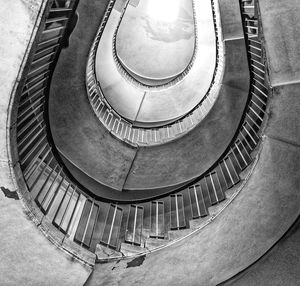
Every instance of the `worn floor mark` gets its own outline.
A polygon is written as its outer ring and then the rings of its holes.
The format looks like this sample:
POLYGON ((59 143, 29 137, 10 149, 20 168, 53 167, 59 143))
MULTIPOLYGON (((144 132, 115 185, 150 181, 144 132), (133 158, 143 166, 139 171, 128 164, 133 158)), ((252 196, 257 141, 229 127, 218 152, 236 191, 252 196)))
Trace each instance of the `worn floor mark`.
POLYGON ((121 260, 118 260, 115 265, 112 269, 113 270, 117 268, 116 264, 117 265, 121 260))
POLYGON ((2 192, 4 193, 5 197, 17 200, 19 200, 19 199, 18 195, 16 191, 10 191, 9 189, 2 186, 0 187, 2 192))
POLYGON ((140 256, 127 263, 127 267, 125 268, 136 267, 142 265, 145 259, 146 255, 141 255, 143 256, 140 256))

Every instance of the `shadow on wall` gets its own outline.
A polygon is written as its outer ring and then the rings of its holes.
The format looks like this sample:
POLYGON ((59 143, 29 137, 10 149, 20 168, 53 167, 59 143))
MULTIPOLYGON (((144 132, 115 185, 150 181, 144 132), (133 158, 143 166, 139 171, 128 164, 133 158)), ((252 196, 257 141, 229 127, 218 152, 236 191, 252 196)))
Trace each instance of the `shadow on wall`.
POLYGON ((66 29, 66 37, 63 43, 62 44, 62 48, 65 49, 69 47, 69 39, 77 24, 79 19, 79 13, 77 12, 75 12, 73 16, 70 20, 69 24, 66 29))

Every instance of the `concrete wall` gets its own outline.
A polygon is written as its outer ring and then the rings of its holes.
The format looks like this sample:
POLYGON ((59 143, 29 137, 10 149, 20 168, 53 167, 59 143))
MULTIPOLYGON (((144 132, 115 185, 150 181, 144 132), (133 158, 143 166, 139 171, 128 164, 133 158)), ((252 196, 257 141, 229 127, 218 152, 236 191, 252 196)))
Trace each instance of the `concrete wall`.
MULTIPOLYGON (((240 194, 215 222, 211 224, 200 232, 177 244, 138 260, 134 267, 126 261, 98 265, 87 285, 214 285, 231 277, 255 261, 271 247, 286 231, 299 215, 300 196, 299 191, 300 134, 299 123, 299 82, 297 53, 293 47, 300 44, 297 29, 289 28, 297 25, 300 8, 295 1, 277 1, 260 0, 269 65, 271 83, 275 88, 269 106, 269 114, 259 158, 251 177, 240 194), (286 29, 278 30, 278 24, 288 28, 288 35, 283 46, 282 38, 286 36, 286 29), (268 17, 274 6, 277 10, 279 17, 268 17), (277 53, 284 56, 282 62, 277 53)), ((2 33, 1 37, 0 106, 0 183, 5 188, 0 191, 0 249, 1 255, 0 270, 1 284, 6 285, 43 285, 47 283, 51 285, 82 285, 90 271, 62 252, 46 239, 25 214, 16 192, 17 188, 14 176, 11 172, 6 135, 7 117, 9 110, 9 102, 35 21, 41 1, 14 1, 1 3, 0 9, 2 33)), ((256 281, 262 285, 277 285, 270 280, 271 275, 266 275, 265 279, 256 281)), ((285 252, 274 259, 275 263, 291 252, 285 252)), ((296 276, 295 280, 288 281, 287 286, 299 281, 296 276)), ((241 280, 240 285, 247 285, 250 280, 241 280)), ((254 269, 254 276, 265 275, 254 269)), ((272 274, 272 266, 265 270, 272 274)))
POLYGON ((36 226, 28 215, 21 196, 19 196, 22 192, 16 183, 17 179, 12 171, 12 167, 10 161, 9 132, 11 103, 28 51, 27 47, 31 45, 46 1, 38 0, 22 0, 6 1, 2 0, 0 7, 0 17, 1 41, 0 52, 1 56, 0 63, 0 176, 0 250, 1 254, 0 269, 0 285, 45 285, 82 285, 92 269, 76 261, 69 255, 64 253, 48 240, 36 226))
POLYGON ((101 6, 97 3, 81 1, 78 8, 79 21, 70 39, 69 49, 63 50, 57 64, 51 85, 50 112, 51 127, 54 140, 63 154, 79 167, 70 169, 72 173, 83 186, 87 180, 85 175, 79 176, 79 168, 95 180, 88 185, 96 193, 108 198, 121 199, 118 191, 115 196, 110 190, 103 189, 101 185, 107 185, 116 190, 125 189, 127 198, 139 199, 150 195, 154 196, 174 189, 200 176, 218 160, 226 149, 236 132, 246 104, 249 91, 249 79, 248 63, 240 15, 237 5, 234 6, 235 18, 231 19, 232 15, 223 6, 228 5, 228 1, 222 2, 221 18, 234 23, 235 30, 229 34, 224 30, 225 46, 225 74, 218 99, 204 120, 190 132, 177 140, 158 146, 133 149, 113 137, 94 115, 85 92, 85 69, 89 48, 88 44, 92 41, 98 27, 101 6), (148 193, 142 195, 143 190, 148 193))
POLYGON ((142 264, 135 267, 128 267, 130 261, 126 260, 107 264, 97 264, 88 285, 160 285, 216 285, 221 282, 228 279, 259 259, 287 230, 291 224, 295 221, 299 214, 300 195, 298 191, 299 183, 299 163, 300 155, 297 147, 291 148, 276 140, 265 138, 261 148, 258 161, 250 178, 245 186, 232 203, 218 216, 214 222, 208 225, 201 231, 169 247, 146 256, 142 264))
MULTIPOLYGON (((96 265, 95 270, 86 285, 101 285, 99 281, 106 285, 215 285, 232 277, 256 261, 274 245, 278 242, 299 216, 300 194, 299 196, 300 179, 300 138, 299 109, 300 103, 299 92, 300 88, 298 71, 299 61, 298 51, 295 47, 299 46, 299 25, 300 5, 291 0, 286 2, 278 1, 260 0, 267 57, 270 68, 269 72, 271 85, 275 87, 268 106, 268 117, 256 165, 252 174, 242 191, 225 211, 211 224, 197 234, 179 243, 136 261, 136 267, 130 267, 133 263, 126 261, 104 265, 96 265)), ((253 266, 245 277, 234 281, 232 285, 297 285, 299 278, 297 270, 299 263, 295 253, 299 253, 296 233, 295 238, 272 256, 266 258, 269 262, 260 262, 257 267, 253 266), (292 277, 283 277, 290 273, 292 277), (288 271, 286 267, 294 267, 288 271), (295 263, 288 262, 291 258, 295 263)), ((230 35, 235 28, 229 28, 230 35)), ((221 5, 225 5, 226 1, 220 1, 221 5)))
POLYGON ((79 14, 79 20, 70 38, 68 49, 63 49, 55 69, 51 84, 49 107, 50 122, 53 138, 60 151, 68 158, 72 158, 72 162, 78 166, 91 177, 116 190, 121 190, 124 184, 125 179, 136 151, 134 148, 114 138, 100 122, 94 113, 88 99, 85 83, 86 66, 89 51, 104 14, 106 6, 109 1, 79 1, 77 11, 79 14))
POLYGON ((261 285, 284 286, 298 285, 300 280, 300 258, 300 220, 298 219, 297 223, 288 232, 269 252, 250 268, 233 279, 231 279, 223 284, 220 285, 224 286, 244 286, 261 285))
MULTIPOLYGON (((295 149, 297 157, 289 159, 295 162, 299 161, 300 145, 300 122, 299 118, 300 110, 300 53, 299 49, 300 41, 300 31, 299 27, 300 13, 300 2, 291 0, 283 2, 279 0, 274 1, 264 0, 260 0, 259 3, 262 21, 267 59, 269 68, 269 77, 271 86, 273 86, 273 97, 270 103, 269 110, 269 120, 265 132, 267 137, 275 141, 280 142, 281 149, 285 149, 287 154, 292 154, 295 149)), ((269 253, 248 269, 232 279, 223 284, 226 285, 243 286, 252 285, 298 285, 300 280, 299 270, 300 264, 299 258, 300 254, 299 239, 299 218, 297 223, 273 249, 269 253)), ((293 200, 299 192, 300 186, 300 174, 298 165, 298 170, 295 175, 296 180, 294 185, 295 193, 291 199, 293 200)), ((293 175, 283 168, 282 171, 283 175, 293 182, 293 175)), ((276 166, 279 161, 272 157, 274 166, 276 166)), ((277 180, 278 184, 281 184, 281 176, 277 180)), ((280 224, 289 224, 283 220, 280 224)), ((288 160, 288 158, 283 158, 279 160, 288 160)), ((299 212, 299 203, 298 208, 294 211, 299 212)), ((281 186, 286 189, 290 186, 281 186)))
POLYGON ((266 50, 269 56, 268 58, 270 74, 270 79, 273 86, 299 82, 300 76, 300 63, 299 59, 300 57, 299 42, 300 36, 299 21, 300 1, 290 0, 282 1, 260 0, 259 2, 262 16, 262 25, 264 30, 266 50))
POLYGON ((243 30, 240 24, 241 22, 241 17, 239 1, 225 0, 218 0, 219 2, 220 11, 221 15, 226 15, 225 17, 221 17, 221 21, 223 36, 223 38, 226 42, 226 40, 230 40, 242 38, 244 37, 243 30))

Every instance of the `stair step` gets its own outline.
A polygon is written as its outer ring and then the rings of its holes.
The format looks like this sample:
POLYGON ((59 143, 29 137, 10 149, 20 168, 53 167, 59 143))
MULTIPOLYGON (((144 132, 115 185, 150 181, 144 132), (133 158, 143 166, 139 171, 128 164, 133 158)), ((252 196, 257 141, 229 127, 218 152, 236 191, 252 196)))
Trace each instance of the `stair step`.
POLYGON ((103 246, 99 244, 97 244, 95 253, 97 257, 97 259, 106 259, 117 258, 121 258, 123 257, 122 253, 114 250, 110 248, 103 246))
POLYGON ((130 256, 142 253, 147 251, 147 249, 146 248, 131 244, 127 243, 121 243, 121 246, 120 251, 123 255, 128 256, 130 256))
POLYGON ((188 228, 190 229, 174 230, 168 232, 170 241, 172 241, 185 236, 189 234, 194 230, 192 229, 188 228))
POLYGON ((206 224, 208 220, 209 221, 211 217, 212 216, 206 216, 206 217, 194 219, 192 220, 190 220, 190 230, 194 230, 199 228, 206 224))
POLYGON ((149 250, 155 249, 155 248, 163 246, 168 244, 169 242, 170 244, 170 240, 168 239, 162 239, 148 238, 147 240, 146 238, 145 244, 145 248, 147 248, 149 250))

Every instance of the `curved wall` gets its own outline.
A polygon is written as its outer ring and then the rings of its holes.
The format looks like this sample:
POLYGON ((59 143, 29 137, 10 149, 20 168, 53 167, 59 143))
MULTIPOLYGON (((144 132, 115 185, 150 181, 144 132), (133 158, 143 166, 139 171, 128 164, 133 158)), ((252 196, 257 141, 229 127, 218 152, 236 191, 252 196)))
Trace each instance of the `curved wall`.
POLYGON ((105 264, 96 264, 95 269, 87 285, 113 285, 117 283, 121 285, 157 285, 161 283, 165 285, 215 285, 233 276, 254 262, 281 238, 300 213, 299 209, 300 195, 298 191, 299 183, 299 148, 288 146, 284 143, 265 137, 258 161, 248 182, 235 199, 212 223, 193 235, 164 249, 147 255, 142 264, 137 267, 129 267, 131 260, 127 260, 105 264))
POLYGON ((225 68, 224 75, 218 97, 214 105, 206 117, 192 130, 178 140, 163 145, 150 148, 139 148, 124 187, 126 190, 139 189, 151 189, 175 186, 180 183, 194 179, 212 166, 225 151, 237 130, 248 98, 250 82, 246 52, 245 42, 243 38, 232 42, 225 42, 225 68), (149 166, 156 166, 150 170, 149 166))
POLYGON ((94 114, 87 97, 85 85, 85 72, 86 62, 90 48, 89 44, 83 45, 82 42, 91 43, 97 31, 100 20, 99 15, 103 9, 102 5, 98 5, 93 2, 88 5, 83 5, 84 9, 89 17, 81 17, 70 39, 70 43, 68 48, 61 51, 60 60, 58 60, 50 88, 49 110, 50 124, 54 141, 57 147, 66 158, 71 158, 74 163, 93 178, 100 181, 104 185, 108 185, 117 190, 122 190, 126 176, 136 152, 135 148, 125 143, 115 139, 99 121, 94 114), (89 29, 85 29, 88 25, 89 29))
POLYGON ((184 71, 189 64, 195 51, 196 34, 193 16, 194 15, 192 0, 184 0, 164 2, 160 3, 155 1, 147 0, 140 0, 135 6, 129 1, 116 32, 116 52, 118 57, 121 61, 125 68, 142 78, 153 80, 155 86, 155 81, 171 80, 184 71), (174 12, 172 19, 168 19, 168 14, 174 12), (171 7, 166 7, 165 3, 169 3, 171 7), (156 17, 159 13, 159 18, 156 17), (134 32, 131 28, 134 27, 134 32))
POLYGON ((31 206, 26 185, 23 183, 22 174, 19 170, 19 163, 15 161, 14 153, 16 148, 14 138, 14 130, 16 126, 15 110, 13 104, 16 95, 16 90, 29 55, 29 51, 34 41, 44 10, 49 8, 46 2, 41 0, 33 1, 2 1, 0 9, 1 44, 0 75, 0 107, 1 111, 0 122, 0 222, 0 249, 1 253, 0 270, 0 284, 9 286, 20 285, 42 285, 49 283, 56 285, 82 285, 89 275, 92 269, 79 262, 66 252, 61 250, 60 246, 54 243, 56 240, 50 234, 41 215, 38 219, 31 206))
MULTIPOLYGON (((175 244, 171 249, 166 249, 145 257, 142 264, 134 268, 127 268, 131 261, 96 266, 95 270, 86 285, 97 285, 97 281, 111 285, 113 281, 123 285, 129 284, 144 285, 154 285, 161 283, 176 285, 215 285, 224 281, 235 275, 256 261, 274 245, 284 234, 299 216, 300 197, 299 192, 299 158, 300 126, 298 118, 299 110, 299 83, 300 79, 294 71, 298 69, 298 61, 291 62, 295 55, 292 48, 295 44, 295 38, 298 44, 297 30, 292 28, 288 30, 288 39, 283 28, 281 36, 278 35, 278 27, 293 27, 296 23, 291 16, 300 11, 300 6, 292 1, 286 1, 283 7, 281 1, 273 1, 261 0, 260 5, 262 22, 264 31, 267 59, 270 65, 270 84, 276 86, 268 108, 269 117, 267 121, 257 163, 254 167, 252 175, 240 194, 215 222, 211 224, 202 231, 182 243, 175 244), (282 58, 283 65, 275 67, 282 58), (287 68, 286 62, 292 64, 287 68), (279 51, 276 47, 282 47, 279 51)), ((256 283, 260 285, 294 285, 296 277, 283 276, 287 273, 295 274, 294 270, 298 263, 291 265, 291 271, 273 272, 270 268, 277 267, 278 260, 272 262, 264 269, 264 261, 253 266, 249 270, 254 269, 255 278, 247 281, 247 274, 238 281, 229 281, 224 285, 246 285, 256 283), (270 272, 261 274, 261 268, 266 270, 270 272), (267 275, 271 272, 275 276, 267 275)), ((279 258, 285 267, 285 259, 294 258, 282 251, 279 258)), ((234 1, 221 1, 224 10, 231 5, 234 1)), ((291 244, 292 252, 297 251, 297 246, 291 244)))
MULTIPOLYGON (((181 252, 184 242, 171 248, 165 252, 167 260, 160 254, 147 256, 143 264, 138 267, 128 268, 128 261, 97 266, 94 274, 89 281, 90 285, 113 284, 119 281, 121 285, 144 284, 151 285, 165 282, 197 285, 203 281, 204 285, 214 285, 234 274, 263 254, 289 226, 299 211, 299 123, 298 119, 299 109, 299 79, 295 77, 293 70, 297 70, 297 62, 290 59, 294 54, 291 47, 298 38, 291 31, 289 39, 285 41, 289 54, 284 48, 281 52, 292 65, 291 69, 276 69, 276 80, 271 80, 272 85, 276 86, 269 110, 270 116, 266 130, 266 134, 259 160, 252 177, 243 191, 244 195, 237 197, 233 211, 228 208, 226 213, 211 225, 210 229, 205 230, 207 244, 200 244, 196 236, 189 239, 192 243, 193 249, 181 252), (217 249, 221 251, 222 262, 218 257, 206 260, 209 256, 209 248, 217 249), (232 268, 222 254, 229 254, 229 257, 235 254, 235 261, 232 268), (218 240, 221 245, 216 245, 216 234, 224 234, 223 239, 218 240), (250 241, 250 245, 238 243, 234 238, 244 238, 244 243, 250 241), (243 213, 239 212, 238 207, 245 206, 247 211, 243 213), (287 73, 291 73, 293 77, 286 81, 287 73), (167 271, 161 274, 163 264, 167 271), (232 219, 226 224, 227 217, 232 219), (213 231, 214 236, 210 239, 213 231), (249 194, 250 200, 246 198, 249 194)), ((50 281, 57 285, 61 283, 77 284, 85 279, 87 272, 80 267, 76 267, 76 263, 73 259, 69 259, 44 239, 23 213, 19 202, 8 198, 1 193, 1 219, 2 225, 1 238, 1 252, 7 259, 1 261, 0 268, 1 276, 8 285, 22 284, 26 281, 40 283, 50 281), (18 224, 18 229, 10 227, 18 224), (11 241, 18 242, 11 245, 11 241), (24 260, 19 257, 29 258, 24 260), (36 245, 41 246, 37 250, 36 245), (23 239, 28 236, 28 240, 23 239)), ((271 64, 277 61, 273 48, 283 37, 278 37, 276 24, 290 26, 294 25, 293 19, 287 15, 294 14, 298 8, 293 1, 287 1, 283 7, 280 1, 272 1, 272 5, 285 16, 278 21, 276 17, 268 19, 265 25, 265 29, 268 59, 271 64)), ((9 165, 11 160, 7 154, 8 141, 1 141, 2 161, 0 176, 3 183, 11 190, 17 188, 13 181, 14 175, 9 165)), ((4 111, 1 126, 6 126, 6 121, 10 91, 8 87, 2 94, 7 96, 1 98, 1 107, 4 111)), ((7 58, 13 59, 14 67, 20 67, 20 59, 24 53, 14 53, 11 44, 6 51, 7 58)), ((1 81, 6 83, 0 87, 7 87, 8 81, 14 82, 16 75, 16 69, 11 75, 2 73, 1 81)), ((262 18, 267 19, 270 5, 269 1, 261 0, 262 18)), ((15 124, 13 119, 6 128, 1 128, 4 139, 6 131, 15 124)), ((275 72, 271 69, 271 79, 275 79, 275 72)), ((22 11, 22 15, 29 14, 34 18, 33 14, 22 11)), ((5 9, 6 16, 9 9, 5 9)), ((4 19, 17 19, 8 17, 4 19)))
MULTIPOLYGON (((97 51, 95 57, 95 73, 101 93, 113 110, 130 122, 135 126, 157 127, 176 120, 184 116, 200 102, 206 95, 210 87, 216 66, 216 33, 214 23, 212 8, 212 4, 210 0, 204 0, 201 6, 196 1, 194 5, 195 29, 196 35, 195 42, 195 49, 189 62, 181 73, 174 80, 163 86, 144 86, 133 78, 123 67, 122 63, 124 59, 118 60, 115 39, 118 28, 122 14, 115 8, 113 8, 104 26, 104 30, 97 44, 97 51), (200 30, 195 28, 199 25, 200 30)), ((139 53, 131 57, 142 66, 152 65, 163 71, 168 69, 169 64, 165 61, 163 56, 160 56, 160 52, 154 52, 153 57, 147 57, 145 60, 144 50, 139 48, 139 53)), ((160 31, 156 33, 162 38, 166 29, 159 29, 161 25, 155 22, 155 27, 160 31)), ((163 47, 168 46, 169 48, 169 43, 161 41, 159 45, 163 47)), ((127 5, 120 1, 127 9, 131 10, 131 4, 127 5)), ((127 45, 127 49, 131 51, 127 44, 127 39, 124 45, 127 45)), ((121 5, 117 0, 115 6, 121 5)), ((131 46, 140 44, 132 42, 131 46)), ((128 26, 125 31, 129 31, 128 26)), ((176 64, 176 59, 172 61, 176 64)), ((143 38, 139 41, 143 42, 143 38)), ((160 42, 156 40, 152 42, 160 42)))
MULTIPOLYGON (((74 52, 62 51, 61 57, 64 61, 58 61, 51 85, 50 108, 50 120, 53 137, 58 148, 66 159, 72 158, 72 165, 79 168, 70 170, 76 178, 79 169, 99 183, 98 187, 94 184, 90 185, 96 194, 101 194, 101 184, 116 190, 140 190, 140 194, 132 195, 137 199, 145 196, 144 192, 155 191, 154 196, 160 190, 167 192, 196 178, 202 174, 216 162, 225 151, 237 130, 248 98, 250 81, 245 43, 244 38, 237 38, 237 33, 241 34, 242 28, 240 14, 236 19, 239 29, 232 38, 225 41, 225 71, 218 97, 214 105, 203 121, 186 135, 172 142, 157 146, 134 148, 113 138, 111 134, 100 124, 92 112, 81 83, 83 79, 83 67, 88 48, 81 45, 83 37, 85 42, 89 42, 97 26, 96 13, 92 13, 89 20, 95 29, 82 34, 87 24, 82 20, 74 31, 69 50, 74 52), (74 61, 72 53, 76 53, 80 60, 74 61), (68 75, 62 83, 60 79, 66 74, 66 69, 68 75), (79 83, 73 85, 74 80, 79 83), (68 66, 68 62, 73 64, 68 66)), ((221 18, 228 16, 221 14, 221 18)))

